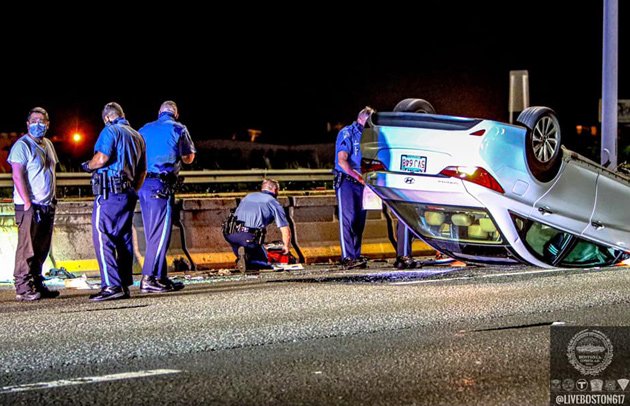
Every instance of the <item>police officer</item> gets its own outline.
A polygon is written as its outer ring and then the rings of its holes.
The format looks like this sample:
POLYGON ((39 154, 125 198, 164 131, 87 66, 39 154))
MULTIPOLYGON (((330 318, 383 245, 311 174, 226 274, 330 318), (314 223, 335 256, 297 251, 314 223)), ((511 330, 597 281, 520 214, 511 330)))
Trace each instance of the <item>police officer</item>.
POLYGON ((396 251, 397 257, 394 263, 394 267, 398 269, 412 269, 418 267, 418 262, 412 258, 412 249, 413 235, 411 231, 404 223, 399 220, 397 224, 397 240, 396 251))
POLYGON ((174 204, 174 189, 181 166, 181 162, 188 164, 193 162, 196 151, 192 140, 186 127, 177 121, 179 115, 176 103, 172 101, 166 101, 159 107, 158 120, 148 123, 139 130, 146 144, 147 152, 147 177, 139 193, 146 243, 146 250, 142 272, 143 276, 140 286, 141 292, 167 292, 181 289, 185 286, 180 282, 174 282, 167 277, 167 266, 166 255, 170 242, 172 230, 172 215, 174 204))
POLYGON ((93 240, 101 277, 101 291, 90 296, 91 301, 102 301, 129 298, 128 287, 133 284, 132 273, 133 254, 132 237, 132 220, 138 197, 137 192, 143 183, 146 173, 146 153, 145 142, 138 132, 132 128, 126 119, 122 108, 118 103, 110 102, 103 108, 102 117, 105 125, 96 142, 92 159, 81 164, 84 171, 93 172, 92 181, 95 198, 92 219, 93 240))
POLYGON ((366 212, 362 207, 362 196, 365 183, 361 175, 361 158, 360 143, 363 129, 367 120, 374 111, 371 107, 366 107, 359 112, 356 121, 340 130, 336 140, 335 163, 335 185, 339 214, 341 257, 342 266, 347 269, 352 268, 366 268, 366 259, 361 256, 361 250, 362 234, 365 226, 366 212))
POLYGON ((274 221, 281 232, 283 245, 283 254, 288 254, 290 250, 291 233, 288 222, 283 208, 277 200, 279 185, 277 181, 270 179, 265 179, 262 184, 261 191, 248 194, 240 203, 233 214, 224 225, 224 237, 231 246, 237 258, 237 266, 242 273, 248 270, 268 269, 272 268, 268 261, 267 253, 263 246, 265 231, 265 227, 274 221))
MULTIPOLYGON (((418 268, 423 266, 423 262, 415 260, 412 256, 412 242, 415 237, 410 229, 405 224, 398 220, 397 227, 397 240, 396 251, 397 257, 394 263, 394 267, 401 270, 418 268)), ((445 261, 447 260, 452 262, 453 260, 447 257, 439 251, 436 251, 434 261, 445 261)))
POLYGON ((49 116, 45 109, 37 107, 30 110, 26 122, 28 133, 22 136, 12 147, 7 160, 11 164, 14 187, 15 218, 18 229, 18 239, 15 258, 14 276, 17 301, 33 301, 42 298, 53 298, 59 295, 58 291, 48 289, 43 283, 42 268, 51 247, 56 200, 55 195, 56 178, 55 169, 58 159, 52 142, 44 137, 49 127, 49 116))

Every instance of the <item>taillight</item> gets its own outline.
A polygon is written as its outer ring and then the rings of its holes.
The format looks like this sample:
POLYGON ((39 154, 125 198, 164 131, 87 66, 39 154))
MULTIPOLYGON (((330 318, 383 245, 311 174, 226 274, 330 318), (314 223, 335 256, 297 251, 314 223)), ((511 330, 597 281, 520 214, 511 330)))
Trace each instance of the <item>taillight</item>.
POLYGON ((482 129, 478 130, 474 132, 470 133, 470 135, 477 136, 482 136, 484 135, 486 130, 485 129, 482 129))
POLYGON ((451 166, 442 170, 440 174, 451 177, 459 178, 479 185, 490 189, 500 193, 504 193, 503 188, 489 172, 483 168, 479 167, 459 167, 451 166))
POLYGON ((371 159, 364 158, 361 162, 361 170, 363 174, 365 174, 369 172, 382 171, 386 171, 387 169, 384 164, 380 161, 371 159))

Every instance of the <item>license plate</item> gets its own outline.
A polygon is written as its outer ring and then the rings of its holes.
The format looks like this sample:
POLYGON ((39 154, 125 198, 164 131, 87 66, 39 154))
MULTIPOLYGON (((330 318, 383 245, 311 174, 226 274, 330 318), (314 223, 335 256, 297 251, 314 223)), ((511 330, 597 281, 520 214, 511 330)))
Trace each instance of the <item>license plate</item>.
POLYGON ((426 167, 427 159, 425 156, 405 155, 401 155, 401 165, 400 167, 401 171, 420 173, 426 172, 426 167))

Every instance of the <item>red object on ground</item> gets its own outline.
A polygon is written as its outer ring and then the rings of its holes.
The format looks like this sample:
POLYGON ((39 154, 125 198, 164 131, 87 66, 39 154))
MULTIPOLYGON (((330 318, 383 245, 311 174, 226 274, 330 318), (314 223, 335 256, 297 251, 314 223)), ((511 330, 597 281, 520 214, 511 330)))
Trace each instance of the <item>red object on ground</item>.
POLYGON ((296 263, 296 259, 290 254, 283 254, 281 250, 268 250, 267 253, 269 263, 294 264, 296 263))

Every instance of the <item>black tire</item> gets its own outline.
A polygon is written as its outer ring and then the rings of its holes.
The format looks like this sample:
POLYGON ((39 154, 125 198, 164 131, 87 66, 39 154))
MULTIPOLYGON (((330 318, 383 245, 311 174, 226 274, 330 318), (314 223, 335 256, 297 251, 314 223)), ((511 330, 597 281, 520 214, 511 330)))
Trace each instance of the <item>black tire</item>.
POLYGON ((411 112, 415 113, 436 114, 436 111, 432 105, 427 101, 423 99, 412 98, 408 98, 401 101, 394 107, 393 112, 411 112))
POLYGON ((561 144, 561 129, 555 112, 551 109, 547 107, 528 107, 517 117, 517 122, 527 128, 527 132, 525 144, 526 156, 528 167, 533 176, 540 182, 548 182, 554 178, 558 173, 560 168, 562 159, 561 144))

